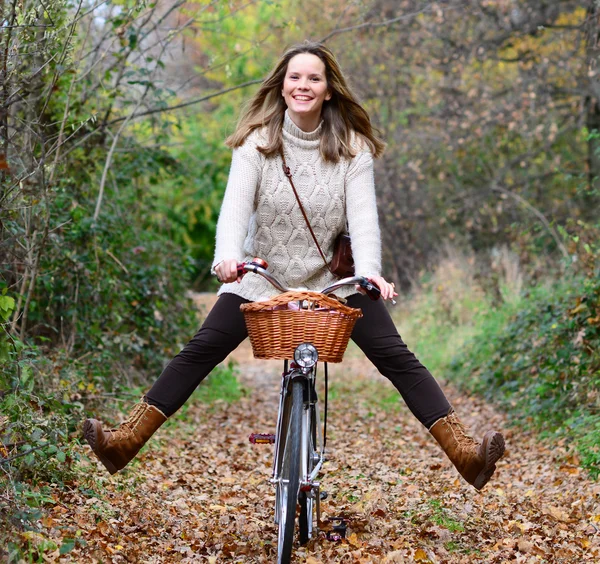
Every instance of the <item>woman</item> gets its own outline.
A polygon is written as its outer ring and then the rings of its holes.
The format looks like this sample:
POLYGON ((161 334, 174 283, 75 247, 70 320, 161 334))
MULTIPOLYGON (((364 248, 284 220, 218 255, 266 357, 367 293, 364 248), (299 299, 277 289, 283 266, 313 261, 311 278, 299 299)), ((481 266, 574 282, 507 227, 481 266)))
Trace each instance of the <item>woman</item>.
MULTIPOLYGON (((274 291, 261 276, 238 277, 236 263, 258 256, 266 260, 272 273, 288 287, 304 287, 317 291, 334 281, 309 233, 282 166, 284 156, 310 222, 323 250, 330 259, 336 237, 348 227, 352 242, 356 273, 369 278, 380 287, 383 300, 395 296, 394 286, 381 277, 381 253, 373 175, 373 157, 380 156, 385 145, 373 133, 369 117, 350 90, 332 53, 323 45, 307 42, 287 50, 251 101, 232 136, 226 141, 233 150, 232 166, 218 223, 213 271, 222 283, 217 302, 199 331, 167 367, 130 416, 118 429, 105 431, 94 418, 84 422, 85 438, 111 474, 123 468, 167 418, 179 409, 209 372, 248 336, 239 305, 270 297, 274 291)), ((348 304, 364 311, 351 336, 382 374, 391 380, 417 419, 426 426, 466 481, 479 490, 489 481, 504 450, 503 435, 490 430, 479 443, 469 437, 436 381, 403 343, 382 301, 373 302, 350 287, 337 293, 348 298, 348 304)))

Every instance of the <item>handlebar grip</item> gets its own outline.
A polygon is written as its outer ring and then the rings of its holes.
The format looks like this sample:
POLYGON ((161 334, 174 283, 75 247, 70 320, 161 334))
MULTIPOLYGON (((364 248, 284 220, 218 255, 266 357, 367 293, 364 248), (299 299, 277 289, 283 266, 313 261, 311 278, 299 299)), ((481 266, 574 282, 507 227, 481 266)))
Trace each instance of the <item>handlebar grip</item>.
POLYGON ((245 265, 251 265, 262 268, 266 270, 268 267, 268 263, 264 260, 255 256, 251 261, 247 262, 239 263, 237 265, 237 270, 238 276, 242 276, 246 273, 245 265))
POLYGON ((370 299, 374 301, 378 300, 380 298, 381 294, 380 288, 373 282, 369 280, 367 284, 363 288, 370 299))

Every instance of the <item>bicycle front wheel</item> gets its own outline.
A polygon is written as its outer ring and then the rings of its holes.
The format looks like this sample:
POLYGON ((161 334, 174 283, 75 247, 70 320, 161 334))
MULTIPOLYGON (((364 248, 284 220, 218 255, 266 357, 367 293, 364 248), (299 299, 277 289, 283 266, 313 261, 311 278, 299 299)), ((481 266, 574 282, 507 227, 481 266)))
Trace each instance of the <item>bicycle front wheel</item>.
POLYGON ((285 435, 284 449, 277 492, 279 511, 278 554, 278 564, 290 564, 294 533, 297 501, 298 501, 301 454, 301 442, 303 403, 303 380, 291 380, 291 409, 287 427, 284 431, 285 435))

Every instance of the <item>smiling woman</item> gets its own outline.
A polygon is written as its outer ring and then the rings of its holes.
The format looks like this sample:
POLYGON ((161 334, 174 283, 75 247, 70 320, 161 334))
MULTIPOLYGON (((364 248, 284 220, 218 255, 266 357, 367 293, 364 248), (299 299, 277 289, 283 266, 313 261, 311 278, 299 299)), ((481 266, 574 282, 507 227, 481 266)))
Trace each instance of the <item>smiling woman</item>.
MULTIPOLYGON (((385 145, 374 133, 368 114, 351 91, 333 54, 322 44, 306 42, 287 50, 254 96, 227 144, 233 149, 232 164, 218 223, 213 271, 222 283, 218 300, 199 331, 166 368, 127 421, 118 430, 104 431, 97 420, 87 420, 85 437, 110 472, 123 468, 157 429, 183 405, 208 373, 249 335, 239 306, 248 302, 268 299, 272 293, 271 285, 261 277, 246 277, 238 271, 238 264, 259 256, 269 264, 269 273, 287 287, 319 291, 338 280, 325 263, 331 260, 336 238, 347 229, 351 237, 356 275, 367 278, 380 288, 384 301, 398 294, 381 273, 381 246, 372 161, 382 153, 385 145), (304 202, 306 223, 285 176, 294 176, 298 200, 304 202), (310 223, 326 258, 324 262, 305 225, 310 223)), ((468 435, 435 379, 404 344, 382 300, 372 301, 350 286, 336 292, 339 297, 348 297, 348 305, 362 310, 363 317, 356 322, 351 337, 379 371, 391 381, 418 420, 430 431, 467 482, 479 490, 489 481, 504 450, 504 440, 500 432, 488 431, 480 444, 468 435)))
POLYGON ((283 85, 282 94, 287 106, 289 115, 296 125, 306 132, 314 131, 319 124, 321 117, 321 111, 324 102, 331 99, 331 94, 328 88, 325 65, 317 56, 309 53, 302 53, 293 57, 289 62, 283 85))

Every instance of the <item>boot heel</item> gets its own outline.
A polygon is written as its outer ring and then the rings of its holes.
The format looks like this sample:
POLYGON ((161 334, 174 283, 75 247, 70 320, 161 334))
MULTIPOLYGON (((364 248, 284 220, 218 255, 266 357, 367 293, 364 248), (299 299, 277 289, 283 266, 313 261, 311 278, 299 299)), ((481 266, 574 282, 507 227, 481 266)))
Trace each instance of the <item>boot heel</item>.
POLYGON ((96 447, 98 443, 98 431, 102 432, 99 421, 93 419, 87 419, 84 423, 83 427, 84 437, 98 458, 109 472, 111 475, 115 474, 118 470, 114 464, 99 451, 96 447))
POLYGON ((490 479, 496 469, 495 463, 501 458, 505 451, 505 441, 503 437, 499 432, 489 431, 484 437, 482 443, 482 449, 485 462, 484 467, 475 480, 473 486, 478 490, 482 489, 490 479))

